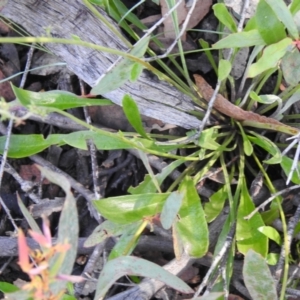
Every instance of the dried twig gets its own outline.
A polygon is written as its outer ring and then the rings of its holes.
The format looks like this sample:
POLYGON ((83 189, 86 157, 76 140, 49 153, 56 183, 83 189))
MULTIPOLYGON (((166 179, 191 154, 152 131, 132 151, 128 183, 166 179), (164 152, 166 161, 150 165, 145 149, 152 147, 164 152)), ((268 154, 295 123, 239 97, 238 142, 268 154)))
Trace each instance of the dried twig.
POLYGON ((254 216, 260 209, 264 209, 267 204, 268 204, 277 197, 283 194, 292 190, 300 188, 300 185, 295 185, 297 186, 292 186, 280 191, 276 193, 270 197, 260 205, 248 215, 243 218, 246 220, 248 220, 254 216))
POLYGON ((227 251, 231 245, 233 240, 233 237, 235 233, 235 223, 234 223, 231 228, 230 231, 227 236, 223 246, 222 248, 216 256, 213 261, 212 264, 207 272, 200 285, 197 291, 194 295, 194 297, 198 297, 205 287, 206 286, 211 275, 214 271, 218 265, 225 255, 227 251))
MULTIPOLYGON (((155 56, 150 58, 146 58, 145 61, 149 61, 148 62, 160 59, 162 59, 168 56, 174 48, 178 42, 185 32, 186 32, 189 21, 196 6, 197 2, 197 0, 193 0, 191 6, 183 24, 181 30, 176 38, 173 42, 168 48, 164 54, 155 56)), ((158 26, 157 24, 159 23, 159 26, 162 23, 161 21, 166 19, 165 14, 151 29, 153 32, 152 28, 154 27, 157 28, 158 26)), ((176 7, 183 1, 179 0, 173 8, 169 10, 168 14, 174 10, 174 7, 176 7)))
POLYGON ((293 163, 287 179, 286 184, 288 185, 290 181, 295 170, 297 170, 298 177, 300 177, 300 175, 298 169, 298 165, 300 153, 300 133, 298 133, 298 134, 292 137, 287 138, 287 140, 289 140, 294 139, 290 145, 282 152, 282 155, 285 155, 295 144, 299 144, 297 146, 296 152, 293 159, 293 163))

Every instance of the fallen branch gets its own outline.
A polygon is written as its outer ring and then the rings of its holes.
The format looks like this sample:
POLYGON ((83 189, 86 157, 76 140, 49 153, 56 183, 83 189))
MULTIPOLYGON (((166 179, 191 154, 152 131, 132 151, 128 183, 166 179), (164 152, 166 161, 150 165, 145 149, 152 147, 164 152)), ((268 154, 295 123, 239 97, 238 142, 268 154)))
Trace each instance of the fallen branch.
MULTIPOLYGON (((62 0, 40 1, 18 0, 20 1, 9 1, 1 12, 2 15, 21 25, 32 35, 38 37, 45 36, 47 27, 50 31, 53 38, 66 38, 70 39, 74 35, 80 38, 84 41, 119 50, 126 51, 127 49, 123 42, 115 35, 78 0, 62 0)), ((158 119, 166 123, 178 125, 188 129, 198 127, 201 121, 187 113, 195 108, 190 97, 182 93, 166 82, 157 79, 144 72, 136 83, 129 82, 121 88, 103 95, 101 95, 120 105, 123 97, 127 93, 131 95, 137 103, 141 113, 147 116, 158 119)), ((47 44, 46 47, 61 60, 66 62, 68 68, 73 72, 81 79, 92 86, 95 81, 106 71, 117 58, 117 56, 109 53, 101 53, 89 48, 71 45, 59 44, 47 44)), ((118 25, 111 20, 102 9, 98 9, 101 14, 119 31, 118 25)))

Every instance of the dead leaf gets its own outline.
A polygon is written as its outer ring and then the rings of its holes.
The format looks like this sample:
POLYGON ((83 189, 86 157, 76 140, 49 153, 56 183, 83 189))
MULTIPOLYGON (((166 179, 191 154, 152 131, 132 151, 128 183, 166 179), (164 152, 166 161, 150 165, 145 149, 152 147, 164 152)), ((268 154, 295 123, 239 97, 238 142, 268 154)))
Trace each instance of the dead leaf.
POLYGON ((206 16, 210 9, 212 5, 212 0, 198 0, 196 4, 196 6, 192 14, 188 24, 187 29, 189 29, 193 28, 206 16))
MULTIPOLYGON (((225 115, 230 117, 237 121, 244 121, 251 122, 254 124, 260 123, 262 124, 266 124, 270 125, 270 129, 275 130, 282 132, 286 131, 291 134, 299 134, 299 129, 284 124, 274 119, 260 115, 250 111, 246 111, 239 107, 233 104, 228 100, 220 94, 218 94, 215 100, 214 104, 214 108, 225 115)), ((209 102, 214 92, 213 88, 208 84, 202 76, 195 74, 194 77, 199 94, 205 101, 209 102)))
MULTIPOLYGON (((15 97, 10 84, 9 81, 5 81, 5 82, 0 83, 0 97, 2 97, 7 101, 11 101, 15 99, 15 97)), ((6 78, 0 69, 0 80, 4 79, 6 78)))
MULTIPOLYGON (((192 28, 196 26, 205 16, 209 11, 212 4, 212 0, 198 0, 194 9, 191 16, 187 26, 187 30, 192 28)), ((177 12, 178 23, 180 27, 185 20, 189 12, 190 6, 183 1, 176 10, 177 12)), ((176 35, 173 24, 171 15, 164 21, 164 34, 165 38, 176 39, 176 35)), ((160 0, 161 10, 162 16, 166 14, 169 10, 166 0, 160 0)), ((186 41, 186 32, 181 38, 182 41, 186 41)))
POLYGON ((143 24, 148 27, 153 25, 158 21, 161 19, 161 14, 155 14, 157 15, 152 15, 140 20, 142 24, 143 22, 143 24))
MULTIPOLYGON (((39 169, 34 164, 32 165, 21 165, 19 173, 23 180, 35 182, 37 182, 37 183, 41 181, 41 173, 39 169)), ((50 184, 50 182, 45 178, 44 177, 42 184, 50 184)))
MULTIPOLYGON (((164 25, 164 37, 166 38, 175 39, 176 37, 176 32, 175 34, 172 18, 170 15, 163 23, 164 25)), ((184 21, 188 12, 185 6, 185 1, 182 1, 178 8, 176 9, 177 13, 178 23, 180 26, 184 21)), ((160 0, 161 12, 163 17, 169 10, 169 8, 166 0, 160 0)), ((181 38, 183 39, 181 40, 185 40, 185 36, 181 38)))

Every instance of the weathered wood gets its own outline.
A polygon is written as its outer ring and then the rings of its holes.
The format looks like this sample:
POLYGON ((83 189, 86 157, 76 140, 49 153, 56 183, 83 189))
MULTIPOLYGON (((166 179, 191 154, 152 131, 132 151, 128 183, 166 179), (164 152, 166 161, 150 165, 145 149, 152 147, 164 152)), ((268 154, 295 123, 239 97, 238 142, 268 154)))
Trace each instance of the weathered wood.
MULTIPOLYGON (((38 0, 20 0, 16 1, 9 1, 0 13, 6 17, 21 25, 34 36, 46 36, 46 29, 50 29, 52 37, 66 38, 70 38, 74 35, 79 36, 82 40, 103 46, 125 51, 128 50, 123 42, 116 36, 110 32, 102 22, 98 19, 78 0, 38 0)), ((120 105, 123 97, 125 93, 129 93, 136 101, 142 114, 161 120, 166 123, 178 125, 188 129, 198 127, 201 122, 196 118, 186 113, 194 108, 191 98, 177 90, 166 82, 160 81, 144 72, 140 77, 138 81, 134 83, 129 82, 121 88, 103 95, 115 103, 120 105)), ((67 67, 79 77, 90 85, 93 86, 96 81, 118 57, 108 53, 101 53, 89 48, 81 47, 72 45, 56 44, 46 44, 47 48, 54 54, 67 64, 67 67)), ((119 27, 107 16, 105 12, 99 9, 101 13, 115 28, 119 27)))

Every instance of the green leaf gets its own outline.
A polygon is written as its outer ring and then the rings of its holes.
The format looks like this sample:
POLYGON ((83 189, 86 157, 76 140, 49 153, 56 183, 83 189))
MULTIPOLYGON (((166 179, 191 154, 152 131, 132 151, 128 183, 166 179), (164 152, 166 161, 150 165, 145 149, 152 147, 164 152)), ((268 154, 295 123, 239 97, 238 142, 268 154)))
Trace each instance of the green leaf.
POLYGON ((273 156, 272 158, 263 161, 264 163, 273 164, 277 164, 281 162, 282 158, 281 152, 279 148, 277 147, 275 143, 274 143, 263 135, 260 135, 254 132, 251 132, 252 135, 256 135, 254 136, 252 136, 248 135, 248 139, 253 143, 254 143, 265 150, 273 156))
POLYGON ((105 296, 110 287, 121 277, 125 275, 134 275, 156 279, 177 290, 183 293, 193 293, 193 290, 189 286, 176 276, 170 273, 161 267, 153 263, 140 258, 127 256, 123 256, 112 260, 106 263, 101 273, 97 284, 97 288, 96 292, 95 299, 99 299, 105 296))
POLYGON ((294 235, 292 236, 294 236, 300 232, 300 222, 298 222, 294 230, 294 235))
MULTIPOLYGON (((144 181, 140 183, 137 187, 130 187, 128 190, 129 193, 133 194, 154 193, 158 190, 157 189, 150 175, 148 173, 145 177, 144 181)), ((164 168, 163 168, 161 173, 156 174, 155 176, 159 185, 160 186, 163 182, 167 176, 168 176, 179 166, 185 162, 185 160, 181 159, 179 160, 173 161, 173 162, 169 164, 164 168)))
POLYGON ((273 266, 277 265, 278 261, 279 261, 279 257, 280 257, 279 253, 268 253, 266 260, 268 265, 272 265, 273 266))
POLYGON ((230 73, 232 67, 231 62, 227 60, 222 59, 219 61, 218 74, 218 80, 222 81, 228 77, 230 73))
POLYGON ((65 143, 73 147, 85 150, 87 150, 87 140, 92 140, 98 150, 105 150, 124 149, 128 149, 134 147, 130 143, 126 141, 127 140, 122 138, 117 134, 115 134, 104 131, 101 134, 98 130, 97 132, 91 131, 76 131, 78 132, 73 132, 69 134, 61 135, 61 140, 65 143))
POLYGON ((95 245, 100 243, 106 239, 106 238, 119 236, 121 235, 127 230, 128 226, 132 226, 132 224, 126 225, 117 224, 109 220, 105 220, 104 222, 97 226, 86 240, 84 243, 84 247, 90 247, 95 246, 95 245))
POLYGON ((130 81, 133 82, 137 81, 137 80, 141 74, 143 70, 143 65, 139 64, 140 63, 135 63, 132 68, 130 75, 130 81))
POLYGON ((297 27, 295 23, 292 15, 290 11, 286 5, 283 0, 264 0, 267 2, 274 12, 279 20, 284 24, 287 29, 289 33, 294 39, 298 39, 299 35, 297 27))
POLYGON ((184 194, 183 202, 179 212, 179 218, 172 229, 176 231, 176 233, 188 254, 194 257, 201 257, 207 253, 209 241, 208 236, 208 229, 207 224, 202 206, 196 189, 191 178, 185 177, 180 186, 178 190, 184 194))
MULTIPOLYGON (((12 135, 10 141, 10 145, 8 153, 8 157, 17 158, 26 157, 40 152, 52 145, 57 144, 61 145, 66 144, 80 149, 87 150, 87 140, 92 139, 96 147, 100 150, 128 149, 134 147, 130 142, 123 138, 118 134, 102 131, 100 129, 96 132, 92 131, 81 131, 73 132, 69 134, 53 134, 48 136, 47 139, 44 139, 43 135, 36 134, 28 135, 12 135)), ((6 141, 6 137, 2 136, 0 139, 0 153, 3 153, 6 141)))
MULTIPOLYGON (((123 58, 115 64, 108 72, 104 74, 97 80, 96 85, 92 89, 90 93, 93 95, 105 94, 111 91, 115 90, 123 85, 130 79, 134 78, 135 72, 137 72, 136 64, 137 62, 127 58, 123 58)), ((143 56, 148 46, 149 41, 150 39, 150 35, 149 37, 140 39, 133 47, 129 53, 133 56, 140 58, 143 56)))
POLYGON ((263 227, 259 227, 258 230, 270 239, 277 243, 277 244, 281 246, 281 238, 278 232, 273 227, 269 226, 261 226, 263 227))
POLYGON ((155 194, 144 194, 130 195, 114 197, 98 200, 94 200, 93 203, 97 210, 106 218, 114 222, 121 224, 126 224, 136 222, 146 217, 153 216, 161 211, 164 203, 168 197, 169 197, 170 193, 155 194))
POLYGON ((285 54, 288 50, 288 47, 292 44, 292 40, 290 38, 286 38, 282 40, 275 44, 270 45, 266 47, 261 58, 255 63, 250 66, 248 73, 248 77, 252 78, 262 73, 263 72, 275 67, 276 67, 280 60, 285 54))
POLYGON ((282 102, 282 99, 279 97, 275 95, 269 94, 271 95, 262 95, 258 96, 255 91, 251 91, 249 97, 257 102, 264 104, 271 104, 277 102, 279 104, 283 103, 282 102))
POLYGON ((31 229, 35 232, 40 233, 38 234, 43 234, 38 225, 28 210, 25 206, 18 193, 17 194, 17 199, 19 207, 22 212, 22 213, 29 225, 31 229))
POLYGON ((19 288, 12 284, 7 282, 0 282, 0 290, 1 292, 6 294, 7 293, 12 293, 20 290, 19 289, 19 288))
POLYGON ((104 7, 104 0, 89 0, 90 3, 91 1, 91 3, 102 7, 103 9, 104 7))
POLYGON ((245 135, 242 134, 243 140, 243 146, 245 154, 248 156, 252 155, 253 151, 253 149, 252 145, 249 140, 247 136, 248 135, 243 134, 245 135))
POLYGON ((226 187, 224 186, 216 192, 209 198, 209 202, 207 203, 205 203, 204 209, 206 217, 207 222, 209 223, 213 221, 222 211, 226 200, 227 200, 228 197, 226 191, 226 187))
POLYGON ((267 3, 266 0, 260 0, 258 3, 255 17, 256 19, 256 27, 258 30, 262 38, 263 38, 267 45, 275 43, 285 38, 286 36, 285 28, 283 24, 281 23, 272 9, 267 3))
POLYGON ((300 1, 298 0, 293 0, 289 8, 292 15, 295 16, 295 15, 300 9, 300 1))
POLYGON ((255 252, 254 250, 250 249, 246 254, 244 262, 243 273, 244 281, 249 293, 253 299, 260 300, 270 299, 274 300, 278 299, 277 294, 275 282, 272 276, 269 268, 264 258, 260 254, 255 252))
POLYGON ((157 180, 156 176, 155 176, 149 161, 149 159, 148 157, 143 151, 139 150, 138 151, 140 158, 148 172, 152 180, 155 187, 156 187, 156 191, 161 192, 160 185, 157 180))
POLYGON ((253 147, 250 141, 249 141, 248 137, 245 133, 243 127, 238 123, 237 123, 240 129, 241 134, 243 139, 243 145, 244 153, 248 156, 252 155, 253 151, 253 147))
MULTIPOLYGON (((291 170, 293 164, 293 160, 286 156, 284 156, 282 157, 281 166, 282 168, 287 177, 291 170)), ((293 173, 291 179, 292 182, 296 184, 300 184, 300 179, 298 174, 300 174, 300 163, 298 162, 296 170, 293 173)))
POLYGON ((299 101, 300 95, 300 87, 295 90, 294 89, 292 94, 288 100, 286 100, 283 106, 279 112, 278 115, 280 115, 282 114, 289 108, 294 104, 299 101))
POLYGON ((199 39, 198 41, 206 56, 211 66, 217 75, 217 66, 214 57, 210 48, 210 44, 206 41, 202 39, 199 39))
POLYGON ((284 56, 281 61, 281 67, 283 72, 284 78, 288 84, 294 86, 298 84, 300 80, 300 55, 299 50, 295 47, 292 52, 287 52, 284 56))
MULTIPOLYGON (((109 2, 111 4, 113 3, 119 14, 119 16, 123 16, 126 14, 127 14, 126 19, 127 20, 138 28, 142 30, 148 29, 147 28, 134 13, 129 13, 128 15, 128 9, 121 0, 114 0, 109 2)), ((129 27, 124 21, 120 24, 122 28, 123 28, 129 32, 128 29, 131 29, 130 25, 129 27), (126 24, 128 26, 123 26, 126 24)), ((120 18, 116 21, 119 22, 120 18)))
POLYGON ((260 32, 256 29, 245 32, 235 33, 231 34, 217 42, 213 46, 214 49, 235 48, 249 47, 261 45, 265 45, 265 42, 259 33, 260 32))
MULTIPOLYGON (((198 144, 201 147, 205 149, 212 150, 217 150, 217 149, 222 146, 216 142, 218 130, 212 127, 204 130, 203 130, 199 139, 198 144)), ((191 136, 193 133, 194 132, 191 132, 191 136)))
POLYGON ((232 16, 229 12, 227 8, 224 3, 220 3, 213 5, 213 7, 214 13, 218 20, 224 25, 231 31, 233 32, 237 32, 237 28, 236 23, 232 16))
POLYGON ((172 192, 168 198, 167 199, 162 209, 160 220, 163 228, 167 230, 171 228, 176 219, 177 215, 182 204, 183 194, 184 193, 176 192, 172 192))
MULTIPOLYGON (((142 146, 146 149, 149 149, 160 152, 169 152, 175 149, 177 149, 181 147, 185 147, 185 145, 170 144, 160 145, 162 144, 157 144, 155 140, 151 140, 137 137, 132 139, 132 143, 134 143, 140 146, 142 146)), ((135 148, 135 145, 130 144, 133 145, 130 147, 135 148)))
POLYGON ((256 20, 255 15, 251 17, 247 22, 245 27, 243 31, 246 32, 252 30, 257 30, 256 20))
POLYGON ((111 251, 108 258, 110 260, 114 259, 118 257, 126 255, 130 255, 134 249, 138 241, 139 236, 136 235, 136 233, 139 228, 143 222, 143 220, 124 226, 124 230, 121 237, 118 240, 116 244, 111 251))
POLYGON ((255 207, 249 194, 245 180, 243 181, 241 189, 240 204, 238 210, 237 216, 237 220, 236 237, 238 250, 243 254, 245 254, 251 249, 259 253, 265 257, 268 251, 268 241, 267 237, 258 231, 258 227, 264 226, 261 216, 257 213, 249 220, 243 219, 252 212, 255 208, 255 207))
POLYGON ((279 213, 278 206, 276 201, 273 201, 269 210, 261 213, 261 216, 263 220, 266 225, 270 224, 271 225, 274 221, 275 220, 279 217, 279 213))
POLYGON ((104 99, 91 99, 77 96, 69 92, 63 91, 59 91, 39 92, 39 93, 21 89, 16 87, 12 85, 13 90, 20 103, 26 107, 35 106, 51 107, 63 110, 72 108, 88 106, 105 105, 109 105, 114 104, 110 100, 104 99))
POLYGON ((232 217, 229 213, 226 218, 226 214, 225 213, 223 217, 222 215, 223 222, 224 221, 223 226, 220 231, 221 231, 217 239, 217 243, 214 250, 214 256, 217 256, 223 247, 228 237, 228 235, 232 226, 232 220, 231 222, 232 217), (225 219, 225 221, 223 220, 225 219))
MULTIPOLYGON (((80 131, 67 134, 51 134, 46 139, 41 135, 12 135, 10 141, 10 147, 8 152, 8 156, 14 158, 20 158, 29 156, 40 152, 52 145, 62 145, 66 144, 79 149, 87 150, 87 140, 91 139, 94 143, 98 150, 105 150, 126 149, 135 148, 135 146, 142 146, 146 151, 147 149, 159 152, 167 152, 178 147, 178 145, 156 145, 154 141, 140 138, 136 138, 133 140, 129 140, 121 135, 120 133, 113 133, 98 129, 95 131, 80 131)), ((3 136, 0 139, 0 153, 3 153, 7 137, 3 136)))
POLYGON ((269 94, 271 95, 260 95, 259 98, 260 101, 257 101, 264 104, 268 104, 277 103, 279 105, 281 105, 282 101, 283 100, 279 97, 275 95, 269 94))
MULTIPOLYGON (((10 143, 8 152, 8 156, 12 158, 18 158, 27 157, 34 154, 38 153, 49 147, 52 143, 49 139, 44 139, 43 135, 35 134, 31 134, 33 135, 12 135, 10 139, 10 143)), ((2 153, 2 155, 5 148, 6 136, 2 136, 1 138, 0 136, 0 153, 2 153)))
POLYGON ((126 116, 128 120, 132 126, 141 136, 145 138, 149 138, 145 130, 144 130, 141 118, 138 107, 133 99, 130 95, 126 94, 123 98, 122 103, 123 109, 126 116))
MULTIPOLYGON (((117 4, 120 1, 110 0, 103 0, 105 6, 105 10, 111 18, 113 18, 117 23, 118 21, 118 25, 131 35, 132 35, 133 31, 126 21, 127 20, 122 20, 121 22, 122 16, 123 16, 128 12, 128 8, 126 8, 122 14, 117 4)), ((133 14, 130 13, 128 16, 128 13, 126 19, 129 19, 129 16, 133 14)))

